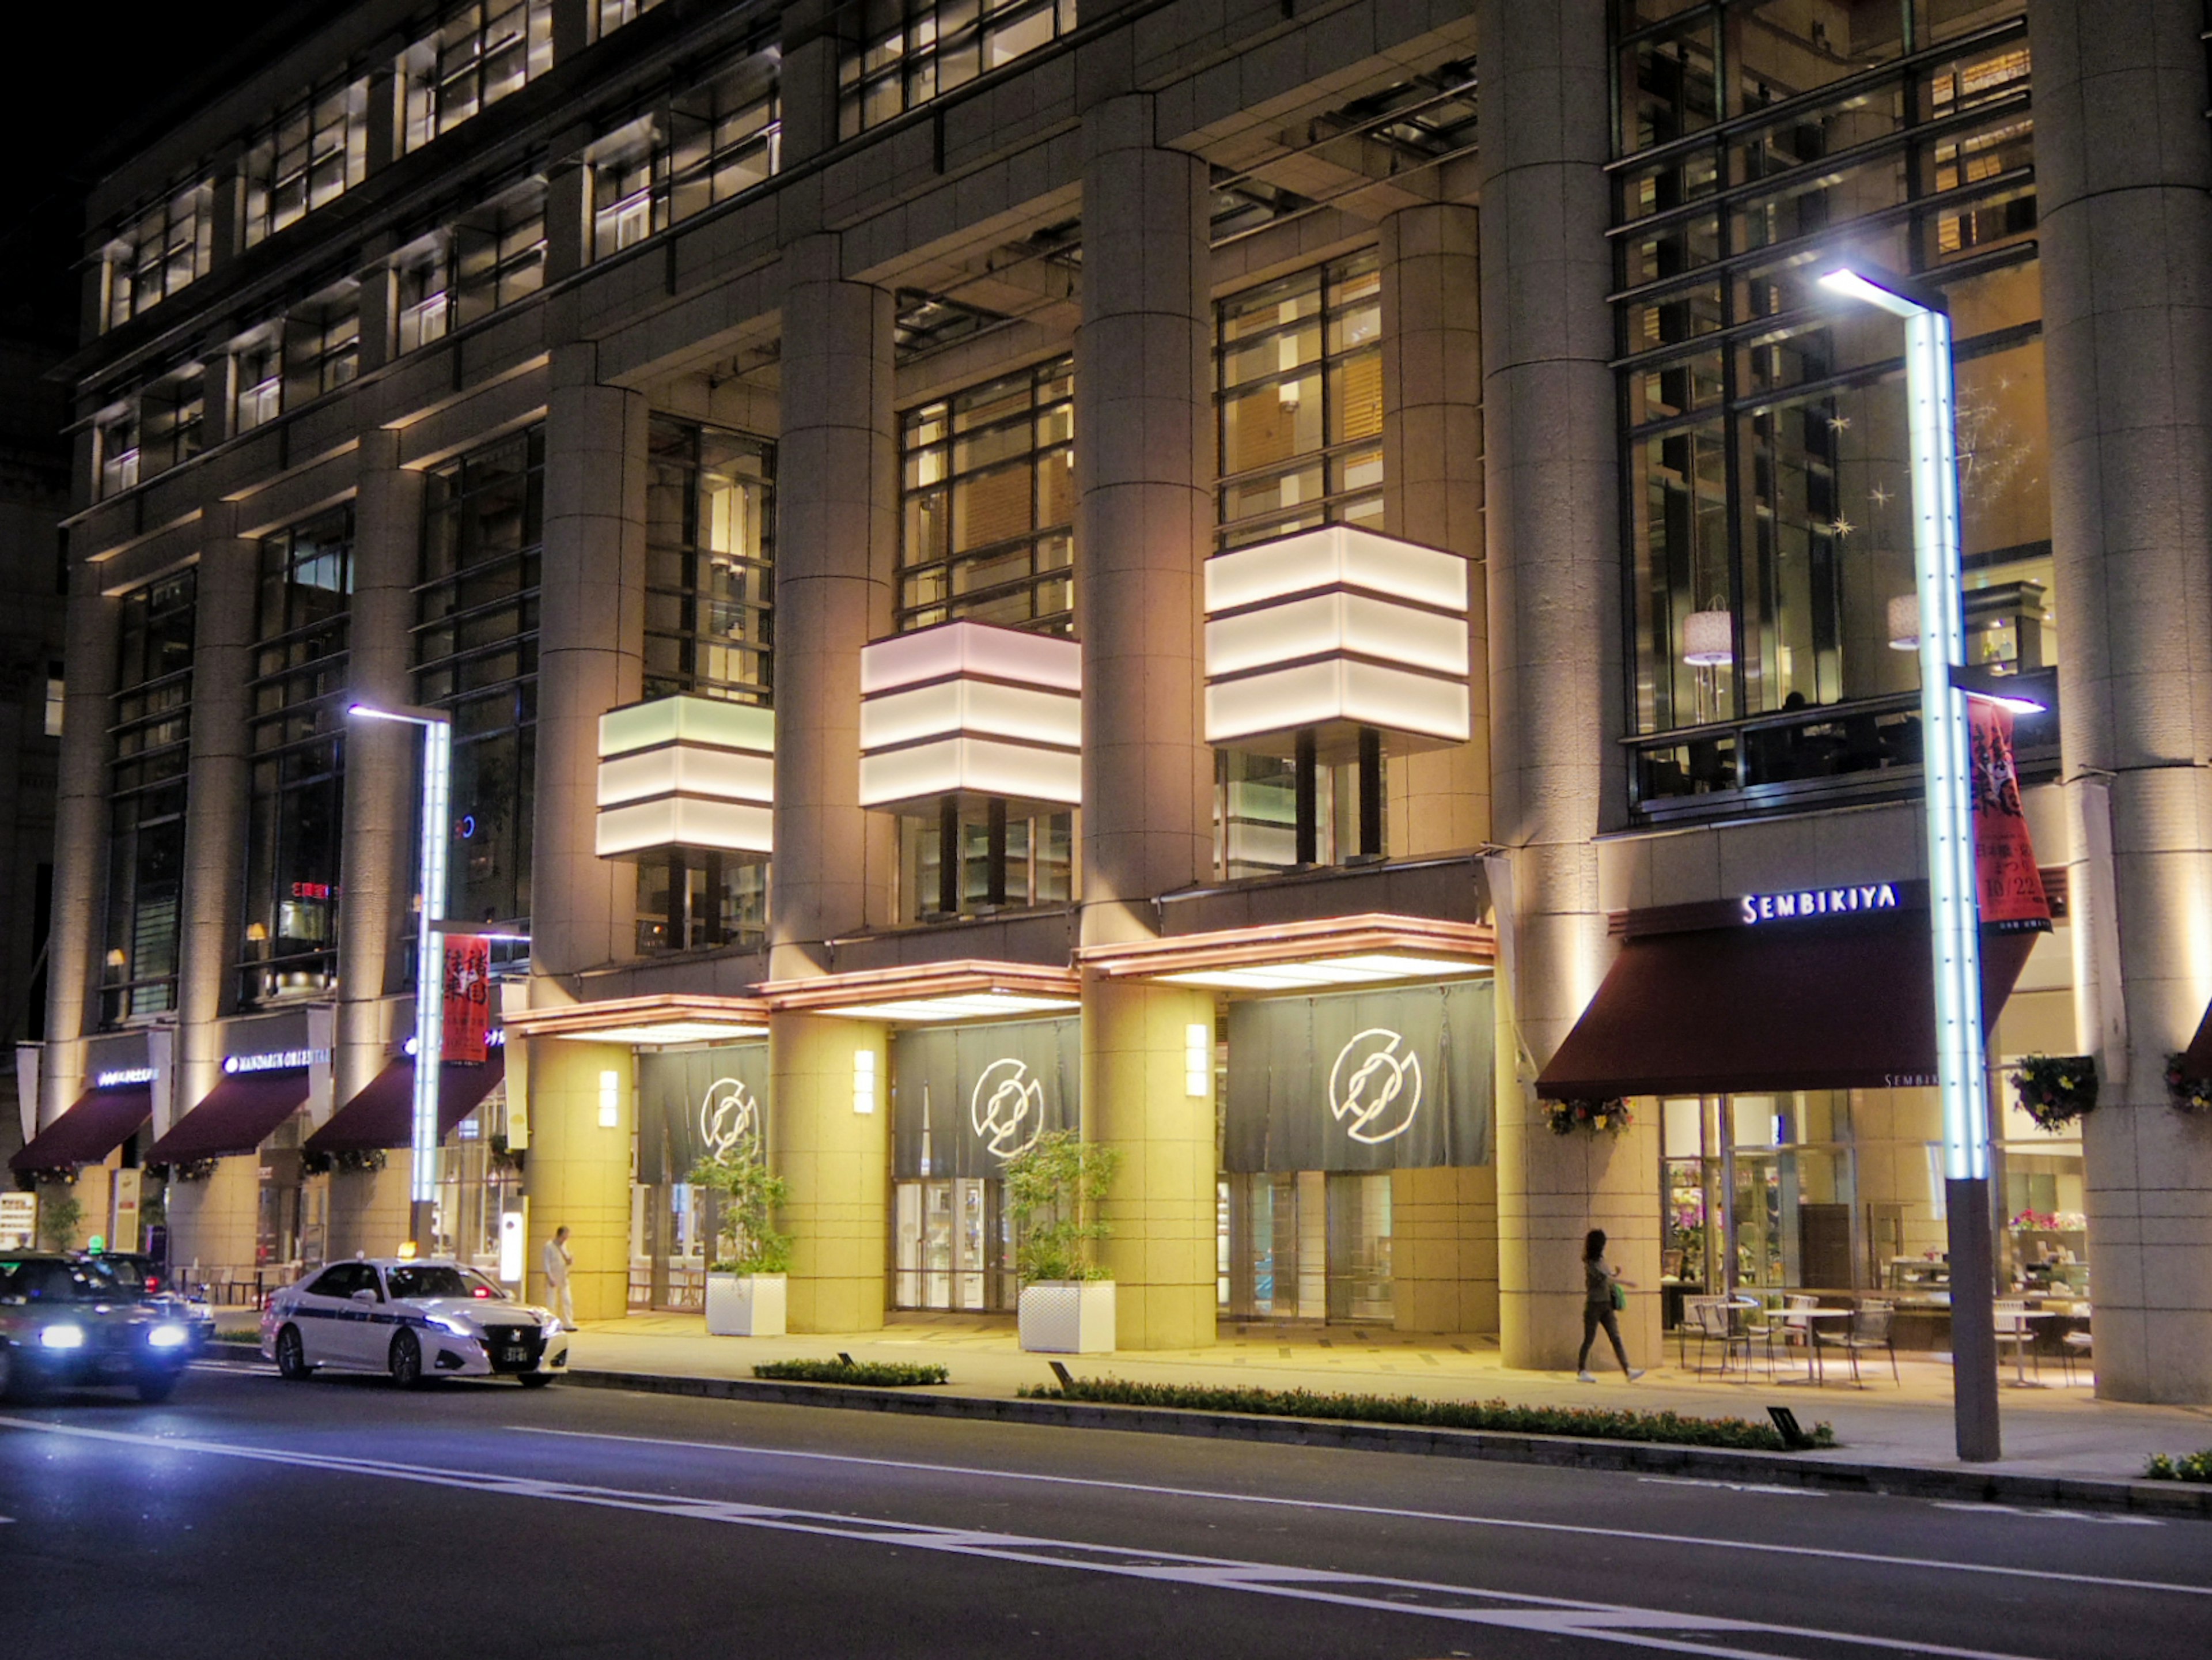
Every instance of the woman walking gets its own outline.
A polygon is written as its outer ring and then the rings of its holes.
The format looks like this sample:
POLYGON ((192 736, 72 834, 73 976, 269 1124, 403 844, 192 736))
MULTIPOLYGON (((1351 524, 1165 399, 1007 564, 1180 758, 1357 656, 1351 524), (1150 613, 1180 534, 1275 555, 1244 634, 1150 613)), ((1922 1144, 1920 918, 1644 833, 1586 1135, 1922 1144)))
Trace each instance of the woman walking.
POLYGON ((1593 1229, 1587 1234, 1584 1247, 1585 1296, 1583 1341, 1577 1362, 1577 1381, 1595 1383, 1595 1377, 1588 1368, 1589 1355, 1598 1329, 1603 1328, 1622 1370, 1630 1382, 1643 1377, 1643 1370, 1631 1366, 1620 1336, 1616 1310, 1625 1304, 1624 1288, 1628 1285, 1603 1261, 1607 1238, 1603 1231, 1593 1229))

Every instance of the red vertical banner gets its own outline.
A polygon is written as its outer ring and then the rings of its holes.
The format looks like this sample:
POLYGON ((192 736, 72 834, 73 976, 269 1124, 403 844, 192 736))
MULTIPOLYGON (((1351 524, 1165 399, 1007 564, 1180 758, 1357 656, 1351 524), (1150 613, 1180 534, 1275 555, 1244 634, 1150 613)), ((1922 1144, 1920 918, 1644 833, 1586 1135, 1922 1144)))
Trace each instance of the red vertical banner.
POLYGON ((486 1060, 489 1019, 489 941, 477 935, 447 936, 444 942, 443 1060, 480 1064, 486 1060))
POLYGON ((2039 931, 2051 927, 2051 914, 2024 813, 2015 767, 2013 712, 1987 700, 1969 697, 1967 703, 1971 733, 1972 803, 1978 892, 1981 922, 2010 932, 2039 931))

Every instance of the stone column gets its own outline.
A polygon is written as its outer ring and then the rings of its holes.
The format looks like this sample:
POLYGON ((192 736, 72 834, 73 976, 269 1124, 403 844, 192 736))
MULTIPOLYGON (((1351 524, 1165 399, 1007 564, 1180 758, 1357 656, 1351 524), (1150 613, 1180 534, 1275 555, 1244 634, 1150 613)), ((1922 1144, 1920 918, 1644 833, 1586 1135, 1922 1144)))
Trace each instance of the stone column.
POLYGON ((2208 97, 2199 9, 2179 0, 2033 0, 2028 9, 2035 68, 2036 128, 2063 742, 2074 819, 2077 939, 2094 937, 2099 890, 2116 895, 2119 981, 2100 983, 2094 952, 2076 978, 2104 1079, 2098 1110, 2083 1125, 2098 1392, 2109 1399, 2202 1403, 2212 1399, 2212 1133, 2166 1105, 2165 1058, 2187 1043, 2212 994, 2212 588, 2204 562, 2212 516, 2212 149, 2203 117, 2208 97), (2110 803, 2111 873, 2090 870, 2089 827, 2110 803))
POLYGON ((568 1226, 575 1312, 580 1321, 621 1319, 627 1312, 629 1241, 629 1146, 635 1120, 635 1054, 627 1045, 546 1041, 531 1045, 528 1061, 531 1112, 526 1189, 530 1201, 527 1281, 531 1298, 550 1303, 541 1268, 544 1245, 557 1227, 568 1226), (614 1125, 601 1122, 602 1103, 611 1095, 616 1108, 614 1125))
POLYGON ((1597 988, 1610 953, 1599 901, 1595 833, 1625 808, 1623 774, 1612 742, 1620 722, 1619 483, 1608 304, 1608 70, 1605 7, 1597 0, 1533 6, 1482 0, 1486 126, 1480 167, 1485 233, 1480 248, 1494 836, 1513 851, 1501 926, 1512 931, 1516 973, 1500 988, 1498 1149, 1501 1347, 1508 1366, 1558 1369, 1571 1365, 1580 1338, 1582 1234, 1594 1225, 1611 1235, 1610 1260, 1642 1286, 1623 1325, 1632 1358, 1656 1353, 1658 1204, 1652 1127, 1615 1138, 1553 1137, 1543 1130, 1531 1083, 1597 988))
MULTIPOLYGON (((1083 935, 1087 943, 1132 939, 1153 930, 1151 899, 1211 875, 1212 761, 1201 733, 1200 569, 1212 544, 1214 480, 1206 166, 1197 157, 1158 146, 1152 100, 1124 95, 1094 106, 1083 117, 1085 262, 1076 392, 1078 631, 1084 643, 1083 935)), ((1187 1026, 1214 1025, 1212 998, 1186 988, 1123 984, 1087 976, 1083 988, 1082 1111, 1086 1136, 1123 1156, 1104 1213, 1115 1231, 1103 1257, 1117 1284, 1118 1346, 1135 1349, 1209 1345, 1214 1337, 1216 1214, 1212 1091, 1191 1098, 1184 1087, 1187 1026)))
POLYGON ((1483 517, 1483 429, 1477 210, 1469 204, 1438 204, 1403 210, 1383 221, 1381 228, 1385 530, 1390 534, 1460 554, 1475 563, 1471 575, 1472 737, 1466 745, 1406 757, 1390 767, 1391 852, 1408 856, 1480 847, 1490 836, 1490 768, 1483 517))
POLYGON ((76 559, 70 567, 65 654, 66 671, 64 731, 57 781, 55 861, 48 948, 46 1047, 41 1061, 39 1122, 42 1128, 61 1116, 80 1093, 85 1070, 83 1037, 100 1022, 96 986, 106 942, 104 899, 109 831, 107 731, 112 721, 118 626, 116 605, 100 591, 100 567, 76 559))
POLYGON ((783 10, 780 91, 782 111, 782 161, 787 168, 833 148, 837 141, 837 62, 842 51, 835 0, 799 0, 783 10))
POLYGON ((821 971, 826 941, 886 919, 885 903, 895 856, 892 819, 858 806, 860 648, 891 631, 898 494, 893 392, 893 295, 880 289, 842 280, 838 240, 830 235, 805 238, 786 250, 775 597, 775 855, 771 871, 770 939, 776 979, 821 971))
POLYGON ((793 1235, 793 1260, 787 1287, 787 1321, 793 1332, 844 1333, 875 1330, 884 1324, 889 1256, 890 1113, 887 1029, 878 1023, 782 1012, 771 1018, 769 1149, 775 1168, 789 1183, 789 1197, 779 1213, 779 1228, 793 1235), (861 1112, 856 1055, 871 1054, 873 1085, 868 1111, 861 1112))
POLYGON ((562 347, 554 351, 545 433, 545 519, 542 577, 532 913, 533 969, 540 974, 567 975, 635 956, 635 868, 631 863, 599 859, 596 853, 598 721, 608 709, 638 700, 642 687, 648 406, 642 394, 598 384, 592 347, 562 347))

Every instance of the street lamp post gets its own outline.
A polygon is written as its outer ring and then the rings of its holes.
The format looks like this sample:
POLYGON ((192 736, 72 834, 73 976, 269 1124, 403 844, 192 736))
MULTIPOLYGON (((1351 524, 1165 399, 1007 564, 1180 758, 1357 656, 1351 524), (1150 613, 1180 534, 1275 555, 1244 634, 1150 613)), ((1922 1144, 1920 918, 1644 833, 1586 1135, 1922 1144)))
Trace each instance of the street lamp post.
POLYGON ((1941 296, 1841 267, 1820 277, 1820 286, 1905 321, 1916 575, 1920 614, 1919 663, 1939 1087, 1943 1122, 1956 1450, 1963 1461, 1986 1462, 2000 1456, 1989 1174, 1989 1137, 1975 860, 1970 793, 1972 755, 1961 675, 1965 658, 1951 324, 1941 296))
POLYGON ((447 894, 451 782, 451 719, 444 711, 411 707, 380 708, 356 702, 348 710, 354 717, 398 722, 421 727, 424 738, 420 811, 418 882, 420 895, 416 975, 415 1063, 410 1138, 410 1237, 420 1250, 429 1249, 434 1239, 443 1028, 443 935, 434 927, 447 894))

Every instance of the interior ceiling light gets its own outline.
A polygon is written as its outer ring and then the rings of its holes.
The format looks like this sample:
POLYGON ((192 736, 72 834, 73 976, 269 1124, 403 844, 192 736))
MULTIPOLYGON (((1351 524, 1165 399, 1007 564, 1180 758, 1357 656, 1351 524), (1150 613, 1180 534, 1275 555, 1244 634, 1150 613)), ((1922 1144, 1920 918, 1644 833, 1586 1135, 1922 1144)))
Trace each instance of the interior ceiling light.
POLYGON ((811 1012, 872 1020, 933 1022, 1066 1013, 1076 1011, 1081 1006, 1078 999, 992 991, 907 998, 815 1010, 811 1012))
POLYGON ((766 1037, 768 1029, 763 1025, 698 1020, 672 1020, 595 1030, 547 1032, 538 1035, 563 1041, 668 1046, 738 1041, 766 1037))
POLYGON ((1261 991, 1320 989, 1414 979, 1466 978, 1488 976, 1489 964, 1458 959, 1421 958, 1389 953, 1366 953, 1295 962, 1230 966, 1167 974, 1157 977, 1164 982, 1214 989, 1261 991))

